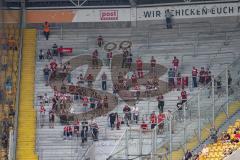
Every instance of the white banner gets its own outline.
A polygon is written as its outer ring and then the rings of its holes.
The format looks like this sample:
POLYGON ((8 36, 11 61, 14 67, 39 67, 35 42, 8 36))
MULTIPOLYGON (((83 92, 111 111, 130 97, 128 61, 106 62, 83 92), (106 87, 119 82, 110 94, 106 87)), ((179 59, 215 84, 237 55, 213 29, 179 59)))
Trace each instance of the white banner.
POLYGON ((173 16, 173 17, 177 19, 182 18, 193 18, 208 17, 231 16, 235 16, 239 15, 240 11, 240 3, 234 2, 236 3, 225 3, 207 4, 189 5, 167 6, 154 7, 132 8, 121 8, 99 9, 80 9, 76 11, 72 22, 106 22, 129 21, 135 21, 154 20, 158 20, 165 19, 165 13, 168 8, 173 16))
POLYGON ((180 18, 190 18, 209 17, 228 16, 234 16, 239 15, 240 11, 240 3, 219 3, 215 4, 211 4, 191 5, 169 6, 159 7, 155 7, 149 8, 151 7, 139 8, 137 10, 137 21, 146 20, 154 20, 165 19, 165 13, 168 8, 171 13, 172 13, 173 17, 177 19, 180 18))

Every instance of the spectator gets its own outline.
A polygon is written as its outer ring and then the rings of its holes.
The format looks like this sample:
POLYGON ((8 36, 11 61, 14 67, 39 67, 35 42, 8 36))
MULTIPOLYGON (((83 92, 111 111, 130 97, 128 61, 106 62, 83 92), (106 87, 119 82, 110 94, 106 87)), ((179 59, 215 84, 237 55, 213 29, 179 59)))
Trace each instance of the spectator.
POLYGON ((93 70, 95 67, 97 70, 98 66, 98 51, 96 48, 92 54, 92 66, 93 70))
POLYGON ((169 9, 168 8, 165 12, 166 24, 167 29, 172 29, 172 18, 173 14, 171 13, 169 9))
POLYGON ((139 116, 139 109, 136 105, 136 103, 132 109, 132 113, 133 119, 134 120, 136 124, 138 124, 139 116))
POLYGON ((180 88, 184 88, 180 86, 184 85, 183 84, 182 81, 181 73, 178 72, 177 77, 177 90, 180 91, 180 88))
POLYGON ((92 74, 89 74, 87 77, 87 79, 88 87, 92 87, 93 78, 92 74))
POLYGON ((103 99, 103 107, 107 109, 108 109, 108 97, 105 95, 103 99))
POLYGON ((137 76, 135 72, 134 72, 131 77, 132 85, 133 86, 134 86, 138 83, 137 78, 137 76))
POLYGON ((40 111, 39 109, 40 115, 40 123, 42 129, 44 125, 44 119, 46 110, 42 102, 40 102, 40 111))
POLYGON ((123 109, 125 122, 126 125, 129 126, 129 122, 131 121, 131 110, 129 106, 127 105, 125 105, 123 109))
POLYGON ((76 135, 78 139, 79 135, 80 137, 79 127, 80 121, 77 119, 75 119, 73 124, 74 126, 73 125, 74 131, 74 135, 76 135))
POLYGON ((49 74, 50 76, 51 71, 48 66, 49 65, 45 65, 45 69, 44 67, 43 71, 45 83, 46 86, 48 86, 49 74))
POLYGON ((43 32, 46 39, 47 40, 48 40, 50 33, 50 26, 48 22, 46 21, 43 26, 43 32))
POLYGON ((155 73, 156 59, 154 57, 153 55, 150 61, 151 67, 151 73, 155 74, 153 73, 155 73))
POLYGON ((89 99, 90 103, 90 108, 91 110, 95 109, 95 99, 92 95, 89 99))
POLYGON ((101 79, 102 77, 102 90, 107 90, 107 76, 105 72, 103 72, 101 79))
POLYGON ((96 122, 93 121, 90 126, 91 128, 92 133, 92 137, 94 141, 98 141, 98 134, 99 130, 98 132, 99 128, 96 122))
POLYGON ((50 49, 48 49, 47 52, 47 58, 48 60, 52 59, 52 54, 50 49))
POLYGON ((86 132, 88 132, 88 122, 84 117, 81 123, 82 125, 83 130, 84 129, 86 129, 86 132))
POLYGON ((174 88, 175 86, 174 80, 175 74, 173 70, 172 69, 171 67, 168 72, 168 84, 170 88, 174 88))
POLYGON ((68 133, 68 126, 66 126, 68 125, 64 126, 63 131, 64 141, 67 137, 68 139, 69 134, 68 133))
POLYGON ((204 83, 205 85, 205 77, 204 76, 205 72, 204 67, 201 67, 201 69, 199 73, 199 83, 203 85, 204 83))
POLYGON ((107 64, 111 70, 112 62, 112 52, 109 50, 108 49, 107 56, 107 64))
POLYGON ((67 62, 66 68, 67 76, 67 82, 70 83, 71 83, 71 75, 72 67, 70 63, 71 62, 67 62))
POLYGON ((130 52, 127 57, 127 65, 129 70, 131 68, 132 60, 133 62, 132 58, 132 54, 130 52))
POLYGON ((46 92, 43 97, 42 98, 42 99, 45 105, 47 102, 49 105, 49 98, 46 92))
POLYGON ((193 84, 193 88, 196 88, 197 86, 197 78, 198 72, 196 68, 194 67, 193 66, 192 73, 192 78, 193 84))
POLYGON ((87 111, 89 100, 88 102, 88 98, 89 97, 85 96, 82 98, 83 104, 83 106, 85 110, 85 113, 87 111))
POLYGON ((103 43, 104 43, 103 38, 100 34, 97 39, 97 43, 99 47, 102 47, 103 43))
POLYGON ((4 92, 1 86, 0 87, 0 100, 1 104, 4 99, 4 92))
POLYGON ((53 56, 57 56, 58 54, 58 47, 56 43, 54 43, 52 47, 53 52, 53 56))
POLYGON ((210 127, 210 136, 213 143, 216 143, 217 141, 217 135, 218 131, 215 127, 215 125, 212 125, 211 129, 210 127))
POLYGON ((127 58, 129 53, 127 49, 125 49, 127 48, 123 49, 122 60, 122 68, 125 68, 127 65, 127 58))
POLYGON ((187 93, 183 88, 181 92, 181 96, 182 104, 184 104, 187 100, 187 93))
POLYGON ((42 49, 40 49, 39 58, 39 60, 44 60, 45 58, 45 54, 42 49))
POLYGON ((190 160, 192 157, 192 153, 188 150, 187 150, 184 157, 184 160, 190 160))
POLYGON ((11 94, 12 92, 12 80, 10 76, 8 76, 5 83, 5 88, 8 94, 11 94))
POLYGON ((110 126, 113 131, 114 128, 114 124, 116 120, 116 114, 114 113, 110 113, 109 116, 110 122, 110 126))
POLYGON ((141 124, 140 127, 143 131, 144 131, 148 129, 148 125, 143 119, 141 124))
POLYGON ((183 105, 182 100, 179 99, 178 103, 177 104, 178 115, 178 119, 180 122, 183 121, 183 105))
POLYGON ((155 111, 153 111, 150 117, 151 127, 151 129, 154 129, 157 123, 157 115, 156 117, 155 111))
POLYGON ((82 146, 86 141, 87 143, 87 129, 83 127, 81 131, 82 146))
POLYGON ((157 97, 158 105, 159 112, 163 113, 164 107, 164 98, 161 92, 160 95, 157 97))
POLYGON ((175 55, 174 58, 172 61, 173 67, 173 71, 174 69, 175 75, 178 71, 179 65, 179 60, 178 57, 177 59, 175 55))
POLYGON ((55 116, 54 112, 55 111, 51 110, 49 112, 49 128, 54 128, 55 116))
POLYGON ((217 91, 216 91, 219 98, 222 94, 222 81, 220 76, 218 76, 216 80, 216 83, 217 91))
POLYGON ((162 134, 164 130, 164 122, 165 118, 166 118, 164 113, 160 112, 159 111, 158 118, 158 123, 157 121, 158 125, 158 133, 162 134))
POLYGON ((115 115, 116 113, 116 126, 117 130, 120 130, 120 127, 122 120, 116 111, 115 115))
POLYGON ((56 60, 55 59, 51 61, 50 64, 50 68, 52 72, 52 77, 55 78, 56 77, 57 65, 58 67, 56 60))
POLYGON ((138 57, 136 61, 137 70, 138 76, 138 78, 143 78, 143 63, 141 59, 141 57, 138 57))
POLYGON ((70 140, 72 138, 73 134, 72 126, 70 125, 68 125, 67 129, 70 140))
POLYGON ((135 92, 136 90, 136 96, 138 102, 140 98, 140 92, 141 94, 140 89, 140 87, 137 83, 134 87, 135 92))
POLYGON ((17 44, 15 39, 13 38, 15 37, 10 37, 10 39, 8 39, 8 48, 11 50, 17 50, 17 44))

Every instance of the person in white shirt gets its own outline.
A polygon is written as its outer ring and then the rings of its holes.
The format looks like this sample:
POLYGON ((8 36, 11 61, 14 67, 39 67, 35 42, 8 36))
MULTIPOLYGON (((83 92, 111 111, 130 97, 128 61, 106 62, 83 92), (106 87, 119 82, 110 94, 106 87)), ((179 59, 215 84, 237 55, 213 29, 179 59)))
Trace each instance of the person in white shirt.
POLYGON ((139 118, 139 109, 136 105, 136 103, 132 109, 132 113, 133 119, 137 125, 139 118))

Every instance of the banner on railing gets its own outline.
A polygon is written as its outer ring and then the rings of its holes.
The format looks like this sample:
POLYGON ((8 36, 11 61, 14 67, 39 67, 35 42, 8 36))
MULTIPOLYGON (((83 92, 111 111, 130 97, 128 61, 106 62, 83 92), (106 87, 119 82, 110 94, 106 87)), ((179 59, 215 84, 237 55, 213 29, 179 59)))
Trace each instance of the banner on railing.
POLYGON ((81 22, 116 22, 120 21, 123 22, 134 21, 157 20, 161 20, 165 19, 165 14, 166 10, 170 11, 175 19, 188 18, 215 17, 224 16, 235 16, 239 15, 240 11, 240 3, 234 2, 230 3, 225 3, 205 4, 185 5, 167 6, 151 7, 129 8, 122 8, 92 9, 76 9, 54 10, 27 10, 27 23, 41 23, 45 21, 53 22, 58 23, 81 22))

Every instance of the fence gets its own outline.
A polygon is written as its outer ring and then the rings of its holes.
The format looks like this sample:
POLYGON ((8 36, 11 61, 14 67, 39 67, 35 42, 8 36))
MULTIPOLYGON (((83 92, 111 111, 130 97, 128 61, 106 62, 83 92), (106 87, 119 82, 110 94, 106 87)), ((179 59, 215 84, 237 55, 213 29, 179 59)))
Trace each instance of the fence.
MULTIPOLYGON (((196 96, 194 96, 186 102, 184 104, 182 110, 176 110, 173 112, 169 112, 167 118, 164 123, 167 128, 165 128, 164 133, 160 136, 155 139, 153 144, 149 145, 152 147, 149 147, 138 144, 134 146, 128 141, 132 138, 128 133, 128 130, 121 138, 114 151, 110 154, 109 159, 120 159, 121 156, 127 159, 132 159, 131 154, 128 153, 135 153, 130 150, 138 148, 151 148, 151 150, 147 153, 151 155, 156 155, 156 147, 161 156, 165 153, 170 160, 173 159, 172 155, 175 151, 179 150, 185 153, 187 149, 193 149, 193 147, 199 145, 203 140, 209 136, 209 133, 202 135, 204 129, 208 129, 215 125, 216 129, 223 121, 230 116, 229 107, 232 102, 239 100, 240 96, 239 87, 240 89, 240 65, 239 63, 240 59, 238 59, 230 65, 216 77, 212 77, 212 81, 206 86, 201 88, 196 96), (216 117, 220 115, 220 113, 224 113, 220 122, 216 121, 216 117), (157 143, 160 141, 162 143, 157 143), (163 151, 165 147, 165 152, 163 151), (125 146, 128 144, 128 147, 125 146)), ((140 159, 145 156, 139 150, 136 154, 140 159)), ((147 140, 147 138, 138 137, 136 141, 142 141, 147 140)), ((150 132, 153 133, 155 132, 156 128, 150 132)), ((140 133, 141 129, 134 132, 140 133)), ((157 158, 153 156, 152 159, 157 158)))

